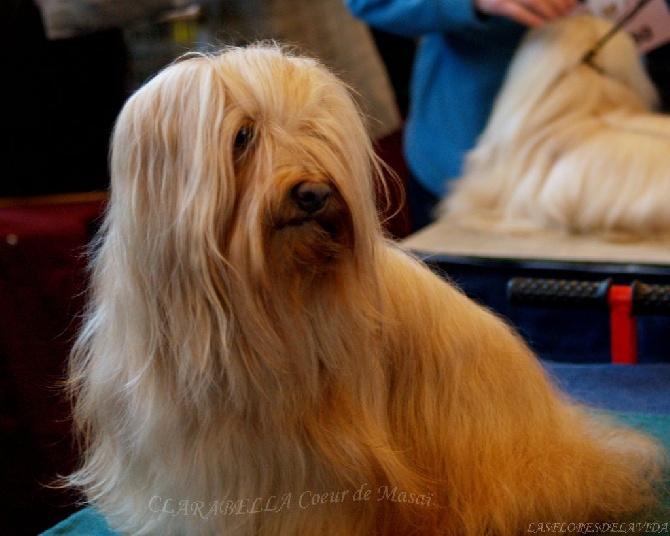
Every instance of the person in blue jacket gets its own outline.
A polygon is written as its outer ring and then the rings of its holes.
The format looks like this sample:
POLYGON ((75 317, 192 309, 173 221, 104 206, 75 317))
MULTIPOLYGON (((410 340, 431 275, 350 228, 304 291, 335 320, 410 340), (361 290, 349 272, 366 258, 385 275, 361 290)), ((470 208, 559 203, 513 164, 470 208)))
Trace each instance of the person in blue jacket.
POLYGON ((408 200, 413 231, 430 223, 435 205, 446 192, 445 187, 448 181, 460 175, 464 154, 473 147, 487 120, 509 64, 523 34, 528 26, 538 26, 566 14, 576 6, 578 0, 345 0, 352 13, 373 27, 407 37, 419 38, 411 82, 409 111, 405 128, 404 151, 410 174, 408 185, 408 200))

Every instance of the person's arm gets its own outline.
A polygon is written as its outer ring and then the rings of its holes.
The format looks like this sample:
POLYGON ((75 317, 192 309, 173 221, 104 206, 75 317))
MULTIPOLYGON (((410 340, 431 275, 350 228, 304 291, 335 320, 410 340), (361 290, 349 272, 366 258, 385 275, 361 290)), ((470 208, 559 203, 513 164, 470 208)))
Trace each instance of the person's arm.
POLYGON ((577 0, 472 0, 478 11, 486 15, 494 15, 503 16, 516 21, 527 26, 540 26, 550 21, 566 15, 577 5, 577 0))
POLYGON ((481 23, 477 12, 471 0, 345 0, 348 7, 353 14, 370 25, 388 32, 409 37, 416 37, 427 34, 445 31, 468 25, 481 23))
POLYGON ((372 26, 393 33, 414 37, 426 34, 451 30, 485 22, 488 15, 504 16, 527 26, 536 26, 565 15, 577 4, 577 0, 345 0, 351 12, 372 26))

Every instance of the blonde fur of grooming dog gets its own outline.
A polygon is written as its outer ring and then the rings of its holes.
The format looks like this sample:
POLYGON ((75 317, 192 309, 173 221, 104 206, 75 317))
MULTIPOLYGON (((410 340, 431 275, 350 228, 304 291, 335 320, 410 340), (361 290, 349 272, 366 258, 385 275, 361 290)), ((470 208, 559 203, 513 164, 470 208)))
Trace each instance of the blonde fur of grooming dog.
POLYGON ((111 202, 92 260, 92 292, 89 310, 72 355, 70 376, 76 421, 85 444, 81 467, 69 480, 121 533, 169 536, 272 535, 308 536, 397 535, 512 535, 525 533, 531 523, 625 520, 654 507, 665 457, 656 441, 588 414, 557 392, 528 348, 510 328, 385 238, 375 210, 374 182, 381 171, 358 110, 339 79, 313 60, 294 56, 270 44, 207 55, 192 55, 166 68, 128 100, 113 133, 111 202))
POLYGON ((625 236, 636 237, 670 237, 670 173, 670 116, 655 112, 658 99, 656 90, 644 69, 631 37, 621 30, 596 53, 591 63, 580 60, 613 25, 590 15, 565 18, 529 32, 514 59, 487 126, 474 149, 467 155, 464 174, 455 184, 440 209, 462 223, 489 229, 559 229, 574 233, 599 234, 608 237, 625 236))

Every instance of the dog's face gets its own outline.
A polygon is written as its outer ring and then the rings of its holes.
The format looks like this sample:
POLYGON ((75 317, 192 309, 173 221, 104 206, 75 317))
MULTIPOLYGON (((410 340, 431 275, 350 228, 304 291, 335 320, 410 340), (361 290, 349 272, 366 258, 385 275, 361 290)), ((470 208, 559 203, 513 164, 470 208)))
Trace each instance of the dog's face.
POLYGON ((270 284, 268 276, 328 272, 346 260, 364 256, 379 231, 371 180, 376 161, 363 122, 350 94, 337 78, 313 60, 289 56, 276 47, 258 46, 244 49, 231 49, 214 56, 195 55, 174 63, 137 92, 126 105, 117 122, 112 147, 112 209, 119 212, 114 220, 128 240, 141 239, 154 251, 153 263, 162 263, 174 269, 204 271, 232 267, 235 273, 270 284))

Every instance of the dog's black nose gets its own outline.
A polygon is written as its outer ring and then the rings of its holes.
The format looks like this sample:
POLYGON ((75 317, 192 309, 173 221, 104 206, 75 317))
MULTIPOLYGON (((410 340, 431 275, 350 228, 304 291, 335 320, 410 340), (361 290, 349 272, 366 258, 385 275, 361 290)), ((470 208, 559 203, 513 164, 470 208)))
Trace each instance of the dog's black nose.
POLYGON ((291 193, 293 199, 300 210, 312 214, 322 209, 325 205, 332 191, 331 187, 328 183, 322 182, 303 181, 292 188, 291 193))

